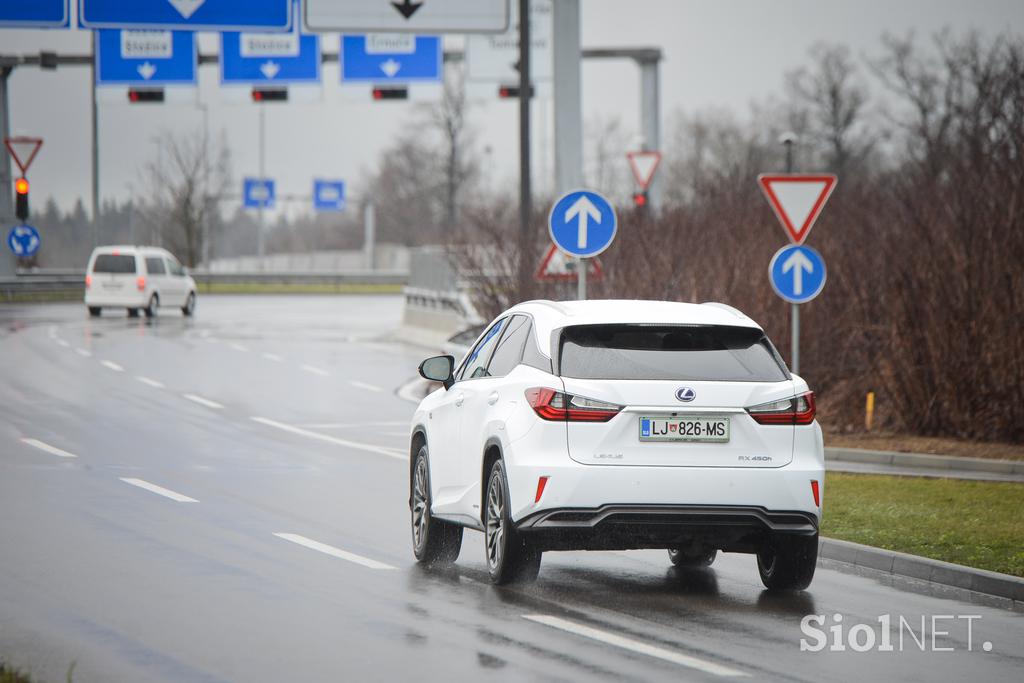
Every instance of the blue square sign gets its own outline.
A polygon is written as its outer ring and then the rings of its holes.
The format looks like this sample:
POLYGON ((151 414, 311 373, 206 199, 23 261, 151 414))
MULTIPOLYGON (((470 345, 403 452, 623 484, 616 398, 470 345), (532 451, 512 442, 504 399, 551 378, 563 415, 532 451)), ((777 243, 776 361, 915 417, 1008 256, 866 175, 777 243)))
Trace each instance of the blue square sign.
POLYGON ((167 85, 196 83, 197 61, 195 33, 187 31, 163 31, 99 30, 98 35, 98 47, 96 81, 97 85, 167 85))
POLYGON ((340 56, 342 81, 382 83, 389 82, 440 81, 442 76, 442 59, 441 38, 437 36, 419 36, 407 34, 342 35, 340 56))
POLYGON ((313 203, 315 211, 328 212, 339 212, 343 210, 345 206, 345 183, 341 180, 328 180, 314 179, 313 198, 313 203))

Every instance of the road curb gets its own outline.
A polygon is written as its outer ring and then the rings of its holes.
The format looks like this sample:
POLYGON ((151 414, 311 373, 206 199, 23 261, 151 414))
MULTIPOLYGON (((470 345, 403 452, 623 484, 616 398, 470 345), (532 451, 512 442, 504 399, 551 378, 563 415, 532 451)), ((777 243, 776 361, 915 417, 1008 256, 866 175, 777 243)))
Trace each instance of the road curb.
POLYGON ((907 453, 849 448, 825 447, 825 460, 887 465, 901 467, 946 470, 959 470, 1024 475, 1024 461, 970 458, 929 454, 907 453))
POLYGON ((1018 611, 1024 611, 1024 578, 969 567, 895 551, 888 550, 837 539, 822 537, 819 542, 819 557, 910 579, 915 579, 1000 599, 997 604, 1018 611))

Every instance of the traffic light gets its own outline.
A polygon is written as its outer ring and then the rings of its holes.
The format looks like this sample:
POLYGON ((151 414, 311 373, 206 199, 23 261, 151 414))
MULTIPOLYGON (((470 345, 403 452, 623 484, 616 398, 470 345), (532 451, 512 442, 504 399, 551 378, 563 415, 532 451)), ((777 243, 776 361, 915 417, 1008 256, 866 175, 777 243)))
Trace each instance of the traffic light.
POLYGON ((252 93, 252 100, 257 103, 264 102, 282 102, 288 100, 288 92, 286 88, 253 88, 252 93))
POLYGON ((164 102, 164 90, 161 88, 130 88, 128 91, 128 98, 131 103, 160 103, 164 102))
POLYGON ((27 220, 29 213, 29 183, 26 178, 20 177, 15 182, 16 203, 15 212, 17 219, 23 221, 27 220))
POLYGON ((372 98, 375 100, 404 100, 408 99, 408 91, 406 87, 374 87, 372 91, 372 98))
POLYGON ((646 208, 648 201, 648 197, 646 191, 638 192, 633 194, 633 202, 634 208, 641 209, 646 208))
MULTIPOLYGON (((519 98, 520 92, 520 86, 500 86, 498 92, 499 98, 519 98)), ((529 97, 533 98, 534 92, 532 84, 529 89, 529 97)))

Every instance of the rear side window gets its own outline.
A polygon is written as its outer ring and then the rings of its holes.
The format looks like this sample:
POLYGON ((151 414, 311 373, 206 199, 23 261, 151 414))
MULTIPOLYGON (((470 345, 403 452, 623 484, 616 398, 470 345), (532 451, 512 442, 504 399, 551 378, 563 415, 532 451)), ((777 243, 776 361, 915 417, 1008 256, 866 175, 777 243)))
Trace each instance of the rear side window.
POLYGON ((740 327, 719 326, 647 325, 620 325, 570 326, 563 331, 560 358, 561 375, 580 379, 755 381, 773 382, 789 379, 788 374, 778 360, 771 344, 760 330, 740 327))
POLYGON ((146 266, 147 272, 151 275, 162 275, 166 273, 166 270, 163 259, 159 257, 146 257, 146 266))
POLYGON ((136 271, 136 259, 133 255, 98 254, 96 258, 93 267, 93 272, 99 273, 134 274, 136 271))
POLYGON ((488 376, 501 377, 507 374, 521 362, 524 344, 530 332, 531 327, 529 318, 522 315, 516 315, 511 320, 495 349, 488 367, 488 376))

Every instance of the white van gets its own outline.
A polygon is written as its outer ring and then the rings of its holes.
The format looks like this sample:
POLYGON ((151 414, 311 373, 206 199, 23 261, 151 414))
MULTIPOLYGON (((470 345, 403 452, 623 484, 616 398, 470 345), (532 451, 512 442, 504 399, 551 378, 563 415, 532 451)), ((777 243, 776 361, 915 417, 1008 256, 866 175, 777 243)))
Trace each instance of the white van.
POLYGON ((85 303, 92 317, 100 316, 102 308, 126 308, 130 317, 135 317, 142 311, 149 317, 154 317, 159 306, 180 307, 184 316, 192 316, 196 302, 196 285, 185 269, 171 253, 162 248, 135 246, 105 246, 96 248, 90 257, 85 280, 85 303))

